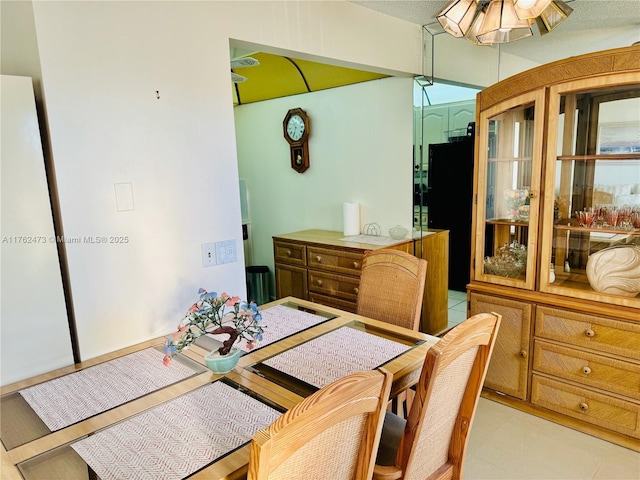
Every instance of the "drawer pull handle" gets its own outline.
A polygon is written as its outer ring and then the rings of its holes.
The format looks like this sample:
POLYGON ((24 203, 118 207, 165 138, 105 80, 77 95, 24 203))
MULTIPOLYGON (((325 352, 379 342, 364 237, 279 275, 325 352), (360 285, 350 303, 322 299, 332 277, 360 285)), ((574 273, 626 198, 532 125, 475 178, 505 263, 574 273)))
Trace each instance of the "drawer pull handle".
POLYGON ((354 287, 353 292, 356 294, 358 294, 359 289, 357 288, 359 287, 354 287))
POLYGON ((317 279, 317 284, 318 286, 322 286, 323 282, 323 281, 319 279, 318 281, 317 279))
POLYGON ((590 338, 595 336, 595 332, 591 329, 587 329, 585 332, 585 335, 590 338))
POLYGON ((584 402, 580 403, 579 407, 581 411, 586 412, 589 408, 588 404, 584 402))
POLYGON ((584 366, 582 369, 582 370, 585 375, 589 375, 591 373, 591 369, 587 366, 584 366))
POLYGON ((353 264, 353 268, 356 268, 356 270, 359 266, 358 262, 355 262, 354 260, 353 264))
POLYGON ((519 356, 524 359, 525 358, 527 357, 527 352, 525 350, 521 350, 519 353, 519 356))
POLYGON ((316 262, 321 263, 322 259, 322 257, 318 255, 318 256, 315 257, 316 262))
POLYGON ((286 249, 286 255, 290 257, 292 255, 292 251, 288 249, 287 251, 286 249))

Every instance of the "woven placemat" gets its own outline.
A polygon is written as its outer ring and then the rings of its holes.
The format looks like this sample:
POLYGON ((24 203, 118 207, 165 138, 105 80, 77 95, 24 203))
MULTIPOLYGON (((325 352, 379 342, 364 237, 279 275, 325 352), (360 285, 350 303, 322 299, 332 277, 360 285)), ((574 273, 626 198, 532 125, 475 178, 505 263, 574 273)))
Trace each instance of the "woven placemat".
POLYGON ((221 381, 217 381, 113 426, 71 445, 75 450, 102 480, 178 480, 194 473, 217 459, 250 441, 258 430, 267 427, 281 415, 277 410, 221 381))
MULTIPOLYGON (((283 305, 277 305, 261 311, 262 317, 261 323, 264 327, 263 337, 261 341, 257 342, 253 350, 249 350, 245 341, 238 342, 235 346, 246 352, 253 351, 314 326, 330 319, 326 317, 302 311, 283 305)), ((214 335, 208 334, 199 338, 196 343, 203 348, 210 350, 219 347, 221 342, 225 341, 229 337, 226 335, 214 335)))
POLYGON ((321 388, 338 379, 356 372, 371 370, 376 368, 410 349, 410 346, 359 330, 345 326, 300 345, 268 359, 261 363, 316 387, 321 388))
POLYGON ((177 382, 195 374, 195 370, 177 361, 171 362, 169 368, 162 363, 163 353, 153 348, 142 350, 18 391, 51 431, 55 431, 177 382))

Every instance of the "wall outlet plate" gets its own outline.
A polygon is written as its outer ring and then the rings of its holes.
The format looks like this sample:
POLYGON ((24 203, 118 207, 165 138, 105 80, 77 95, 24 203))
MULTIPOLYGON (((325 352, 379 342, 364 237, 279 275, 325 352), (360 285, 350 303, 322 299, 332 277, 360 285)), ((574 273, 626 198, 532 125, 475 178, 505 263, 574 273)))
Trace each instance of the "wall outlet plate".
POLYGON ((216 243, 207 243, 201 245, 202 257, 202 263, 203 267, 209 267, 217 264, 216 255, 216 243))

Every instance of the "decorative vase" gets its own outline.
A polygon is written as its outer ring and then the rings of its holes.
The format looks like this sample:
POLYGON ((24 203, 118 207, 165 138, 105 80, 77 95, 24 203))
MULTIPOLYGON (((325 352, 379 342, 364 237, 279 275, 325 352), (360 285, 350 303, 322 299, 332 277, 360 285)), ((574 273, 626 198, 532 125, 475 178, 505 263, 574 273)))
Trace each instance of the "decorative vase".
POLYGON ((220 374, 229 373, 237 364, 242 352, 239 348, 232 348, 230 353, 226 355, 221 355, 217 349, 212 351, 204 357, 207 367, 216 374, 220 374))
POLYGON ((598 292, 629 297, 636 297, 640 292, 640 246, 632 245, 621 245, 606 248, 589 256, 586 267, 587 278, 592 288, 598 292))

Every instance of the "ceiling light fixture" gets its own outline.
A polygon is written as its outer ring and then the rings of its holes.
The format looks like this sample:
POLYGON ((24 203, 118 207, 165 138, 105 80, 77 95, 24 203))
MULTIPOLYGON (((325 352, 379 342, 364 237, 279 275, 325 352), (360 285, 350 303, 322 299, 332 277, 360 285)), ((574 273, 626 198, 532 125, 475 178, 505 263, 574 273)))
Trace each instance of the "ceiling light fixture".
POLYGON ((527 37, 533 35, 531 28, 532 19, 520 19, 517 15, 514 6, 514 0, 493 0, 487 5, 486 15, 484 20, 477 35, 478 42, 487 44, 505 43, 527 37))
POLYGON ((551 2, 541 13, 536 19, 536 22, 541 35, 548 33, 554 29, 560 24, 565 21, 574 10, 564 2, 557 0, 551 2))
POLYGON ((469 28, 474 20, 478 4, 475 0, 455 0, 446 7, 438 14, 437 19, 445 31, 455 37, 462 37, 469 28))
POLYGON ((531 27, 535 21, 542 36, 555 28, 569 16, 573 10, 563 0, 452 0, 436 17, 438 21, 446 32, 458 38, 464 37, 477 45, 489 45, 509 42, 521 39, 532 35, 531 27))

